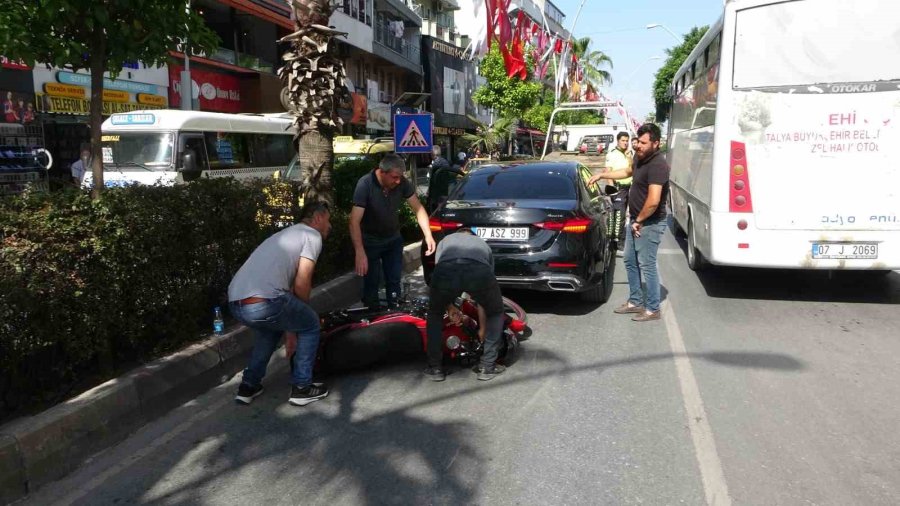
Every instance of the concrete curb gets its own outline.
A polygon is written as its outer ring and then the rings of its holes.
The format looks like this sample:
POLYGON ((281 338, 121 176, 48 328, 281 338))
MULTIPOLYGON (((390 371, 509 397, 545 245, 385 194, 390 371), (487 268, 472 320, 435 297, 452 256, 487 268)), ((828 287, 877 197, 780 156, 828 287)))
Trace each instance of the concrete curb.
MULTIPOLYGON (((0 426, 0 503, 6 504, 21 498, 46 483, 61 478, 76 468, 88 457, 125 439, 140 427, 229 379, 244 368, 253 344, 252 332, 244 326, 237 326, 223 335, 210 338, 109 381, 63 403, 34 416, 21 418, 0 426)), ((359 300, 360 279, 351 272, 313 289, 310 304, 320 312, 347 306, 359 300)), ((404 272, 410 273, 420 265, 420 242, 404 247, 404 272)))

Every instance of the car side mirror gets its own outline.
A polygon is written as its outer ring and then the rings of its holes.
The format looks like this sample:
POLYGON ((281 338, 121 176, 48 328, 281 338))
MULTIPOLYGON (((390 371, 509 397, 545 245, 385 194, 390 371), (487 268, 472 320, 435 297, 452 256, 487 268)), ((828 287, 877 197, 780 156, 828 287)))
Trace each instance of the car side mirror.
POLYGON ((196 172, 198 169, 197 165, 196 154, 193 149, 185 149, 182 158, 182 171, 187 172, 196 172))

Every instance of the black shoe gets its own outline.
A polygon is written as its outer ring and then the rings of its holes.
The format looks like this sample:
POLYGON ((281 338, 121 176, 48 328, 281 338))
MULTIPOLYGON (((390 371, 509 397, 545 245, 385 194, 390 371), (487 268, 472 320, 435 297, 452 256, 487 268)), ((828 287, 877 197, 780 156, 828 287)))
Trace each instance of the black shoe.
POLYGON ((259 396, 264 390, 262 385, 253 386, 243 383, 241 383, 235 397, 235 401, 240 404, 249 405, 255 397, 259 396))
POLYGON ((492 379, 498 375, 503 373, 506 369, 505 365, 495 364, 492 367, 488 368, 483 367, 480 365, 476 367, 472 370, 478 374, 477 379, 483 381, 487 381, 492 379))
POLYGON ((444 381, 446 377, 445 371, 439 367, 427 367, 423 372, 424 375, 433 381, 439 382, 440 381, 444 381))
POLYGON ((296 406, 304 406, 311 403, 326 397, 329 392, 327 388, 324 384, 313 384, 303 388, 297 387, 296 385, 292 386, 291 395, 289 399, 289 403, 296 406))

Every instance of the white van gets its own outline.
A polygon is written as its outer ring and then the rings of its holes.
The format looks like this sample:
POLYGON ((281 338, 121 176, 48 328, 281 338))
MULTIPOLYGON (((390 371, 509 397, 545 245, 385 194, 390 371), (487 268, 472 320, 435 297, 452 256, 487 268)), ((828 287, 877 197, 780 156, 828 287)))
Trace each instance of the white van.
MULTIPOLYGON (((102 125, 102 150, 105 186, 118 186, 128 184, 152 184, 171 185, 190 181, 203 177, 222 177, 229 176, 239 179, 263 178, 284 173, 295 154, 293 139, 295 130, 288 115, 231 114, 175 110, 145 110, 111 115, 102 125)), ((85 176, 83 186, 88 188, 94 185, 89 171, 85 176)))

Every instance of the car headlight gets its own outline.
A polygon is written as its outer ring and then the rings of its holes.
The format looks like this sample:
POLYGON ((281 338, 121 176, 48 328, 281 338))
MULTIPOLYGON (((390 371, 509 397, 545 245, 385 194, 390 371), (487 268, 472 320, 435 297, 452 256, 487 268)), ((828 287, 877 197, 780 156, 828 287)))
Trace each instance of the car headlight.
POLYGON ((451 335, 446 339, 445 344, 447 348, 451 350, 457 350, 460 346, 460 338, 455 335, 451 335))

